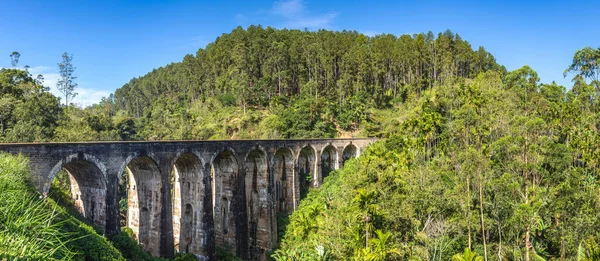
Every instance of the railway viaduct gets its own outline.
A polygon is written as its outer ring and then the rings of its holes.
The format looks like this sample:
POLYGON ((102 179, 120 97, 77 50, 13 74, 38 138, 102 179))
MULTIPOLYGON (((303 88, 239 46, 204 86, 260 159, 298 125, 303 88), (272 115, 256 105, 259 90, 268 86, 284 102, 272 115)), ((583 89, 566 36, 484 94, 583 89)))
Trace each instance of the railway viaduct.
POLYGON ((119 184, 126 184, 128 206, 126 216, 126 225, 132 229, 135 237, 145 249, 155 256, 173 256, 175 250, 192 253, 213 260, 216 247, 224 248, 245 259, 258 260, 265 259, 266 253, 273 248, 277 240, 277 229, 276 216, 293 212, 309 187, 318 187, 329 172, 342 166, 347 159, 357 156, 373 139, 308 139, 304 140, 251 140, 205 141, 119 142, 41 143, 0 144, 0 151, 25 155, 29 160, 33 183, 40 192, 48 192, 52 181, 57 173, 63 169, 68 173, 74 206, 84 217, 103 227, 108 235, 118 233, 120 225, 119 200, 119 184))

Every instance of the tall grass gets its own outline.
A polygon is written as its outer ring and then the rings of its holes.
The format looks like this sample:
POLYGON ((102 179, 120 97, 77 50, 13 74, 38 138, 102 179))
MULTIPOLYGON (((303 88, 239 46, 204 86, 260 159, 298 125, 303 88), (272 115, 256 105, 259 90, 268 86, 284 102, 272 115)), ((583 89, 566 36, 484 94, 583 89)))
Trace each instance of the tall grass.
POLYGON ((114 237, 112 243, 98 233, 102 228, 93 228, 91 223, 75 212, 68 204, 72 203, 64 190, 57 188, 46 198, 41 198, 39 193, 33 186, 31 182, 27 159, 21 155, 15 156, 0 152, 0 260, 83 260, 88 261, 125 260, 124 256, 131 260, 166 260, 159 258, 155 258, 144 251, 141 247, 131 236, 127 229, 114 237))
POLYGON ((29 173, 27 167, 27 160, 22 156, 12 156, 0 152, 0 259, 59 260, 69 260, 73 258, 74 254, 67 245, 70 239, 69 234, 61 230, 64 221, 58 221, 56 207, 39 198, 39 194, 32 187, 29 178, 29 173))

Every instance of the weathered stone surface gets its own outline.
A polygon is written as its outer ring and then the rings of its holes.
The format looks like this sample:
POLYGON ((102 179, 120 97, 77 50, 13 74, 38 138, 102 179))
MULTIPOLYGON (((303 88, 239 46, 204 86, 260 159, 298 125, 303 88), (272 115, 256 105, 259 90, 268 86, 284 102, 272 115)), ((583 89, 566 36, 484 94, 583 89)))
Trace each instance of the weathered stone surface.
POLYGON ((128 202, 127 225, 132 229, 137 240, 152 254, 169 257, 177 251, 194 253, 215 260, 215 246, 228 249, 243 258, 253 260, 266 260, 266 255, 274 246, 277 241, 276 214, 288 214, 295 210, 308 187, 319 187, 329 172, 342 166, 346 160, 356 156, 375 139, 315 139, 311 140, 261 140, 142 142, 39 143, 17 144, 0 144, 0 150, 12 153, 21 153, 29 158, 34 183, 41 192, 48 192, 53 177, 63 168, 69 173, 72 195, 76 207, 84 216, 105 227, 107 235, 119 232, 118 184, 122 173, 126 171, 128 178, 128 202))

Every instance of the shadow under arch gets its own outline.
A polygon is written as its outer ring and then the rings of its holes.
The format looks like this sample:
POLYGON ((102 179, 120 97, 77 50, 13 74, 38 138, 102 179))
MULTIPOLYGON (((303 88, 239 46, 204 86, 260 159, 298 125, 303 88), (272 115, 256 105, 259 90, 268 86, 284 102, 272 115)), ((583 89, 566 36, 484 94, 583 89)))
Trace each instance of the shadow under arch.
POLYGON ((294 174, 294 158, 292 150, 288 148, 278 148, 271 162, 272 162, 273 179, 274 179, 273 185, 274 203, 276 213, 289 214, 295 207, 294 200, 297 196, 294 189, 295 185, 294 174))
POLYGON ((298 173, 297 177, 299 186, 299 199, 298 201, 306 197, 309 188, 315 186, 316 178, 316 150, 311 145, 307 145, 299 151, 297 159, 298 173))
MULTIPOLYGON (((69 188, 74 207, 81 215, 91 221, 95 224, 104 228, 106 224, 106 169, 102 163, 93 156, 80 153, 71 155, 62 160, 53 167, 49 176, 52 181, 63 168, 68 176, 69 188)), ((50 186, 45 188, 45 192, 49 192, 50 186)))
POLYGON ((134 236, 143 247, 147 251, 155 256, 159 256, 160 246, 161 216, 162 204, 162 183, 159 170, 158 165, 153 159, 148 156, 138 156, 130 160, 126 166, 128 183, 127 190, 128 201, 127 216, 127 226, 133 230, 134 236))
POLYGON ((211 161, 211 183, 213 210, 213 214, 215 238, 215 242, 216 246, 223 248, 236 253, 239 248, 239 238, 237 233, 235 209, 237 209, 234 199, 234 192, 238 187, 238 172, 239 168, 235 152, 232 149, 228 148, 215 155, 211 161))
POLYGON ((268 161, 266 152, 258 146, 249 152, 245 158, 244 164, 245 176, 244 180, 245 184, 246 209, 248 230, 249 246, 250 254, 249 259, 254 260, 260 259, 271 247, 273 226, 273 214, 269 204, 269 200, 270 180, 268 170, 268 161))
POLYGON ((205 255, 204 246, 205 231, 203 223, 204 203, 206 195, 204 179, 203 164, 202 160, 194 154, 189 152, 179 155, 175 160, 173 166, 173 180, 174 184, 173 189, 173 228, 174 244, 177 251, 205 255))
POLYGON ((339 168, 338 159, 338 152, 336 148, 332 145, 331 144, 323 148, 321 155, 321 177, 320 183, 322 183, 325 178, 334 170, 339 168))
POLYGON ((358 155, 358 150, 356 146, 353 144, 351 143, 344 147, 342 154, 342 165, 348 160, 352 158, 356 158, 358 155))

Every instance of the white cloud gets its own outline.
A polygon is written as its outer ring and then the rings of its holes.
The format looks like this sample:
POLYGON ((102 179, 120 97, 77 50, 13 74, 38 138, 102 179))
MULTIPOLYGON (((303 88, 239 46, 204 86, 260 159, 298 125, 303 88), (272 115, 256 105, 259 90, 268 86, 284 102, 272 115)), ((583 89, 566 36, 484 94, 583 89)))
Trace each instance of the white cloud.
POLYGON ((102 97, 108 97, 110 94, 110 92, 106 91, 92 89, 79 87, 75 90, 78 94, 74 99, 73 103, 74 103, 80 106, 88 106, 97 103, 101 100, 102 97))
POLYGON ((377 35, 381 33, 374 31, 362 31, 361 33, 367 36, 372 37, 376 36, 377 35))
MULTIPOLYGON (((78 87, 74 90, 79 94, 73 99, 73 103, 82 106, 87 106, 91 105, 100 101, 102 97, 108 97, 111 93, 107 91, 97 90, 90 88, 86 88, 87 83, 83 82, 79 82, 78 87)), ((33 78, 36 78, 40 73, 44 79, 43 85, 49 88, 51 93, 60 98, 64 103, 64 98, 61 94, 56 87, 56 85, 60 78, 60 74, 50 67, 44 66, 37 66, 29 68, 29 71, 33 78)), ((21 69, 25 68, 18 68, 21 69)))
POLYGON ((305 3, 301 0, 285 0, 274 2, 273 6, 270 13, 283 19, 284 25, 286 27, 303 29, 304 28, 317 29, 329 27, 333 21, 337 17, 337 13, 333 12, 329 12, 321 14, 313 14, 307 9, 305 3))
POLYGON ((305 10, 305 6, 302 0, 290 0, 286 1, 276 1, 273 5, 272 11, 275 14, 286 16, 292 16, 299 15, 303 14, 305 10))
POLYGON ((287 22, 288 26, 292 27, 303 28, 322 28, 329 27, 331 22, 335 18, 337 14, 333 13, 327 13, 327 14, 316 16, 310 16, 293 19, 287 22))

